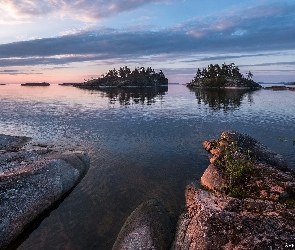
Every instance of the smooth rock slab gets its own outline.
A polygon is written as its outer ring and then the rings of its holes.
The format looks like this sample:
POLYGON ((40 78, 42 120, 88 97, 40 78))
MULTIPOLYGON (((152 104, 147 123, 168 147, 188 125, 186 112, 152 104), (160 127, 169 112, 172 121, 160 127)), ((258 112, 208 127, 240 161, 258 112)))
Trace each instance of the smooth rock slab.
POLYGON ((29 152, 21 150, 17 152, 2 152, 0 159, 0 249, 5 249, 15 238, 21 234, 28 225, 49 208, 72 190, 84 176, 88 169, 90 164, 88 155, 82 151, 60 153, 47 150, 35 151, 29 152))

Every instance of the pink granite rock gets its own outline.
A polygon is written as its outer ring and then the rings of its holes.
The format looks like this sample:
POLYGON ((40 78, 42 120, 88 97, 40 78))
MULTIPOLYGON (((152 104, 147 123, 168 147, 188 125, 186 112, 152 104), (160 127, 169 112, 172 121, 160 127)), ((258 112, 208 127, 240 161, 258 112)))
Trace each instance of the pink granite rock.
POLYGON ((86 173, 90 165, 88 155, 84 152, 79 151, 63 152, 57 152, 45 149, 43 150, 35 150, 27 151, 20 148, 24 138, 13 137, 7 137, 10 142, 17 142, 7 146, 3 146, 4 150, 0 153, 0 249, 4 249, 18 236, 23 232, 28 225, 72 190, 86 173))
POLYGON ((175 240, 171 249, 176 250, 243 249, 285 249, 285 245, 295 244, 295 212, 293 208, 289 208, 285 205, 277 202, 249 199, 240 199, 226 196, 197 188, 193 183, 186 188, 186 199, 187 209, 181 216, 179 220, 175 240))

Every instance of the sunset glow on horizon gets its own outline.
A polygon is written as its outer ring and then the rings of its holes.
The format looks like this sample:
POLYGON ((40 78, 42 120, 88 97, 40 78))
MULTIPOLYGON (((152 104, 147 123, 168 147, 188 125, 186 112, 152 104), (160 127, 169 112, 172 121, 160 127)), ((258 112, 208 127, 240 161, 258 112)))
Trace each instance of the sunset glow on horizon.
POLYGON ((157 71, 161 69, 171 82, 186 83, 194 77, 197 68, 206 67, 210 64, 235 63, 243 74, 249 71, 253 73, 255 82, 295 82, 295 28, 295 0, 251 0, 239 2, 232 0, 219 1, 171 0, 120 0, 112 0, 52 1, 0 0, 0 24, 1 28, 0 59, 0 83, 48 82, 52 83, 81 82, 92 77, 97 77, 111 69, 126 66, 130 68, 141 67, 152 67, 157 71))

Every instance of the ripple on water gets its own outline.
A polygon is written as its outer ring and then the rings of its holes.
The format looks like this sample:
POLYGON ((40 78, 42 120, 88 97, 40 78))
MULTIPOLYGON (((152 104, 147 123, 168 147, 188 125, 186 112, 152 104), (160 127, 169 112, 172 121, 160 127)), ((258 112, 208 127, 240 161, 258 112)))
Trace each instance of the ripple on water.
POLYGON ((83 180, 58 208, 52 212, 18 249, 110 249, 124 221, 139 204, 151 198, 157 197, 163 201, 170 213, 176 217, 184 206, 184 188, 190 182, 199 178, 209 163, 207 155, 201 144, 204 140, 218 137, 223 130, 236 130, 250 135, 284 156, 295 170, 294 148, 292 141, 295 136, 294 91, 276 92, 263 90, 249 93, 239 92, 222 93, 189 91, 185 86, 171 85, 167 91, 158 95, 148 95, 151 100, 136 95, 136 99, 122 99, 125 95, 110 95, 104 92, 83 90, 69 87, 51 85, 44 91, 39 88, 24 88, 8 85, 1 87, 0 100, 0 132, 16 135, 21 134, 33 137, 36 140, 60 145, 87 148, 91 157, 91 168, 83 180))

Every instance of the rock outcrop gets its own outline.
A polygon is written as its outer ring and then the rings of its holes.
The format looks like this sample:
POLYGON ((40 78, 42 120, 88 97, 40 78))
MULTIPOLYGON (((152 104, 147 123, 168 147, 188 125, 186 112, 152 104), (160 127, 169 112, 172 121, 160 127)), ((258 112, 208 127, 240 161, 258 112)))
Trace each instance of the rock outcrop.
POLYGON ((17 236, 21 234, 28 225, 73 189, 83 177, 86 173, 90 165, 88 156, 85 152, 79 151, 69 151, 61 152, 53 149, 36 147, 32 146, 27 150, 20 148, 30 139, 26 137, 17 137, 0 135, 0 219, 0 249, 5 249, 17 236))
POLYGON ((261 144, 256 140, 246 135, 231 131, 223 132, 218 140, 205 141, 203 145, 206 150, 212 154, 209 167, 206 170, 201 178, 201 184, 211 190, 217 191, 221 191, 222 188, 239 189, 242 196, 261 199, 278 200, 285 198, 294 196, 295 192, 295 177, 294 172, 290 169, 282 156, 272 151, 261 144), (230 184, 230 176, 233 180, 230 184))
POLYGON ((187 87, 192 88, 243 88, 256 89, 260 89, 261 87, 260 85, 252 80, 250 80, 240 77, 225 77, 224 81, 221 84, 221 81, 213 78, 205 78, 199 79, 196 81, 191 82, 187 84, 187 87))
POLYGON ((152 203, 142 205, 134 211, 125 224, 112 250, 133 249, 162 249, 185 250, 245 249, 295 249, 295 173, 287 165, 282 156, 270 150, 251 137, 232 131, 223 132, 219 139, 207 141, 203 143, 204 148, 211 153, 210 164, 201 178, 201 183, 195 182, 186 187, 186 210, 180 217, 172 245, 162 244, 158 237, 162 237, 167 227, 162 227, 160 222, 168 216, 152 203))
POLYGON ((186 199, 187 211, 181 215, 179 222, 175 240, 172 249, 190 250, 223 249, 285 249, 286 245, 290 246, 295 244, 294 240, 295 234, 295 217, 294 209, 289 208, 284 204, 276 202, 249 198, 243 199, 235 198, 197 188, 193 183, 186 188, 186 199))
POLYGON ((172 239, 170 227, 170 223, 168 215, 165 210, 160 203, 156 200, 151 200, 142 204, 135 210, 132 213, 128 218, 121 230, 113 247, 113 250, 121 250, 150 249, 154 249, 163 250, 168 249, 172 239))
POLYGON ((180 216, 176 237, 171 249, 285 249, 295 246, 295 173, 289 169, 282 157, 268 149, 251 137, 236 132, 228 131, 223 133, 219 139, 208 141, 203 143, 204 148, 212 154, 211 163, 201 178, 201 183, 206 189, 199 187, 195 184, 189 185, 186 190, 186 211, 180 216))

